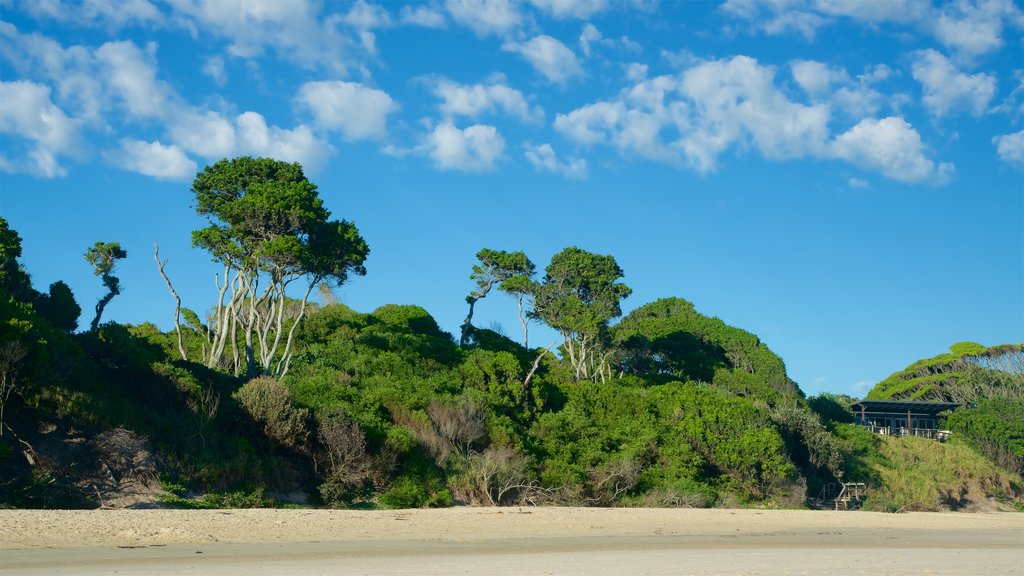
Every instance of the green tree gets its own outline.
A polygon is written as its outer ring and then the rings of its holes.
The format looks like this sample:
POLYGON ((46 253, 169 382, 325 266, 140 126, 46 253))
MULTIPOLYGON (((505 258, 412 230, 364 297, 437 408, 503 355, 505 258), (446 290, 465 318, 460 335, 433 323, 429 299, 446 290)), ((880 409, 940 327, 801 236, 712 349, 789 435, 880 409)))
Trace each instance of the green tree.
POLYGON ((18 233, 9 227, 8 221, 0 216, 0 288, 16 299, 24 302, 31 301, 34 296, 29 275, 24 271, 18 261, 22 254, 22 240, 18 233))
POLYGON ((516 252, 509 255, 509 262, 506 269, 510 272, 509 276, 499 284, 499 290, 515 298, 517 302, 519 318, 523 329, 524 339, 523 347, 529 349, 528 328, 528 312, 524 308, 524 301, 535 293, 537 289, 537 284, 533 277, 536 269, 534 263, 528 259, 523 252, 516 252))
POLYGON ((91 324, 90 331, 96 331, 105 308, 114 297, 120 294, 120 283, 118 277, 111 275, 118 260, 127 258, 127 252, 123 250, 118 242, 98 242, 88 249, 84 256, 89 263, 94 267, 94 274, 102 277, 103 284, 108 289, 108 293, 98 301, 95 308, 96 314, 91 324))
POLYGON ((217 279, 218 297, 211 322, 211 335, 207 347, 206 362, 209 367, 221 366, 227 343, 231 344, 235 372, 241 371, 237 342, 240 338, 244 343, 245 372, 251 376, 261 373, 281 376, 288 371, 295 331, 304 316, 309 296, 314 287, 324 282, 342 285, 350 274, 365 275, 364 262, 370 250, 353 223, 342 220, 332 220, 314 184, 307 179, 300 165, 264 158, 239 157, 220 161, 199 173, 192 186, 197 214, 207 217, 209 226, 193 232, 193 245, 207 250, 224 269, 217 279), (300 300, 287 297, 288 287, 301 278, 305 285, 300 300))
POLYGON ((478 285, 466 298, 469 309, 467 316, 461 327, 460 346, 464 346, 468 343, 472 333, 472 319, 476 303, 487 295, 493 287, 497 286, 502 290, 518 299, 520 311, 520 317, 524 330, 524 340, 527 340, 527 326, 523 310, 523 300, 532 290, 531 278, 536 268, 523 252, 512 252, 500 251, 484 248, 476 254, 479 264, 474 265, 470 278, 478 285))
POLYGON ((536 288, 534 309, 531 314, 561 333, 563 337, 563 349, 572 366, 576 380, 599 377, 603 380, 610 375, 608 336, 608 321, 621 315, 620 301, 631 294, 632 289, 617 281, 623 276, 623 272, 612 256, 597 255, 571 246, 555 255, 545 270, 543 282, 536 288))
POLYGON ((35 307, 40 316, 47 320, 56 328, 70 333, 77 329, 81 309, 75 299, 70 287, 62 281, 57 281, 50 285, 48 294, 42 294, 36 299, 35 307))

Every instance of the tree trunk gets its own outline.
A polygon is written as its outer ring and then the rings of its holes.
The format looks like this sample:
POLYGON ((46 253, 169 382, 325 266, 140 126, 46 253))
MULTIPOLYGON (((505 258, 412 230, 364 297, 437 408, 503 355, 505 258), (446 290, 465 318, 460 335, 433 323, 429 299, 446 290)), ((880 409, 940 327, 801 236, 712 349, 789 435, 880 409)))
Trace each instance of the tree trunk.
POLYGON ((466 299, 469 306, 469 312, 461 327, 461 332, 459 346, 463 347, 467 345, 472 329, 472 325, 471 323, 474 311, 475 303, 480 299, 470 296, 466 299))
POLYGON ((524 338, 524 348, 529 349, 528 340, 528 325, 524 315, 523 306, 523 295, 518 295, 517 300, 519 311, 519 318, 523 328, 524 338))

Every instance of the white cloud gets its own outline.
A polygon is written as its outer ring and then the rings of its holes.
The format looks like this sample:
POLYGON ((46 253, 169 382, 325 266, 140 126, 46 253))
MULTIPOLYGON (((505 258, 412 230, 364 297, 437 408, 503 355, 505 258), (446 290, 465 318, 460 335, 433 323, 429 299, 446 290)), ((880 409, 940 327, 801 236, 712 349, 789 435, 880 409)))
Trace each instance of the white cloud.
POLYGON ((170 108, 172 90, 164 83, 157 80, 155 58, 156 45, 150 42, 145 53, 130 40, 120 42, 109 42, 101 46, 95 53, 107 88, 119 99, 128 114, 141 118, 158 118, 166 116, 170 108))
POLYGON ((222 57, 217 56, 207 60, 202 69, 203 73, 211 78, 218 86, 222 87, 226 85, 227 81, 227 77, 224 68, 224 61, 222 57))
POLYGON ((1013 0, 979 0, 975 1, 959 0, 942 7, 937 15, 932 17, 933 32, 939 41, 969 59, 992 52, 1001 47, 1004 22, 1019 29, 1024 27, 1024 13, 1014 5, 1013 0))
POLYGON ((811 98, 819 98, 831 92, 831 87, 835 84, 848 82, 848 75, 845 70, 834 68, 817 61, 798 60, 790 63, 791 73, 798 84, 811 98))
POLYGON ((443 14, 429 6, 423 5, 407 5, 402 7, 399 17, 403 24, 433 28, 443 28, 447 25, 443 14))
POLYGON ((538 146, 527 145, 524 155, 529 162, 538 170, 551 172, 573 179, 583 179, 587 177, 588 169, 586 160, 579 158, 571 158, 564 162, 560 162, 554 150, 550 144, 546 143, 538 146))
POLYGON ((604 11, 610 6, 608 0, 530 0, 530 3, 543 12, 557 19, 579 19, 584 20, 589 18, 594 15, 604 11))
POLYGON ((1001 159, 1006 162, 1020 167, 1024 167, 1024 130, 1018 132, 994 137, 992 141, 996 145, 997 151, 1001 159))
POLYGON ((843 112, 850 117, 861 118, 875 114, 879 108, 883 99, 881 94, 871 87, 872 83, 886 78, 890 70, 883 65, 877 66, 853 80, 845 69, 833 67, 819 61, 799 60, 790 63, 790 70, 794 79, 813 102, 819 103, 824 102, 843 112))
POLYGON ((600 41, 603 37, 600 31, 592 23, 586 23, 579 37, 579 42, 581 50, 585 56, 589 57, 591 54, 591 44, 600 41))
POLYGON ((556 118, 555 129, 579 143, 587 145, 610 142, 622 152, 665 162, 684 162, 701 172, 715 169, 718 156, 730 147, 745 148, 752 145, 768 158, 781 159, 820 154, 825 149, 828 133, 829 107, 821 105, 807 106, 789 101, 774 85, 774 71, 745 56, 728 60, 703 62, 674 76, 663 76, 643 81, 622 91, 618 101, 593 103, 556 118))
POLYGON ((256 112, 248 111, 229 119, 216 112, 190 109, 183 112, 170 123, 168 129, 172 143, 187 151, 209 160, 215 160, 244 154, 269 157, 290 162, 299 162, 311 172, 323 165, 332 149, 328 143, 316 137, 308 126, 301 124, 292 129, 268 126, 263 116, 256 112))
POLYGON ((621 120, 626 114, 625 104, 621 102, 597 102, 585 105, 566 114, 557 115, 554 124, 556 130, 578 143, 586 145, 593 145, 608 141, 611 136, 619 130, 621 120))
POLYGON ((300 107, 308 110, 313 116, 317 125, 326 129, 340 131, 348 140, 371 139, 380 139, 386 137, 388 116, 397 110, 398 106, 386 92, 351 82, 331 81, 303 83, 295 100, 300 107))
POLYGON ((134 23, 150 25, 158 24, 163 16, 158 8, 147 0, 35 0, 20 3, 19 7, 38 20, 50 20, 59 22, 64 25, 107 28, 115 31, 134 23))
POLYGON ((912 65, 912 76, 922 85, 924 105, 936 116, 942 116, 956 109, 965 109, 976 116, 982 114, 995 93, 997 79, 992 75, 981 73, 970 75, 960 72, 953 63, 936 51, 930 49, 917 52, 917 59, 912 65))
POLYGON ((917 0, 728 0, 720 8, 727 14, 750 23, 752 27, 770 35, 796 32, 808 40, 814 40, 820 28, 830 24, 841 18, 847 18, 874 28, 883 23, 915 25, 930 32, 942 43, 968 58, 990 53, 1001 46, 1004 25, 1024 29, 1024 15, 1012 0, 954 0, 932 8, 931 3, 917 0))
POLYGON ((269 127, 261 114, 251 111, 240 114, 236 119, 237 150, 233 155, 245 154, 270 157, 288 162, 299 162, 308 172, 314 172, 325 164, 327 158, 333 149, 328 143, 317 138, 309 127, 301 124, 292 129, 287 129, 276 126, 269 127))
POLYGON ((747 57, 739 56, 727 61, 723 60, 704 63, 685 71, 682 76, 681 89, 694 103, 697 112, 694 131, 683 138, 682 145, 692 163, 700 169, 712 168, 713 158, 707 153, 722 149, 729 143, 749 138, 765 156, 771 159, 784 159, 819 153, 828 133, 829 110, 823 105, 807 106, 792 102, 774 85, 774 71, 747 57))
POLYGON ((205 35, 224 38, 229 41, 228 52, 233 56, 250 59, 260 56, 269 48, 283 59, 307 68, 325 68, 343 73, 353 60, 348 53, 352 41, 339 32, 337 24, 344 18, 339 14, 320 19, 322 3, 314 0, 173 0, 171 4, 179 24, 191 29, 194 36, 205 35))
POLYGON ((864 180, 857 178, 850 178, 848 183, 851 188, 860 189, 867 189, 871 187, 870 183, 864 180))
POLYGON ((944 163, 937 166, 925 156, 923 145, 916 130, 901 117, 888 117, 880 120, 870 118, 862 121, 844 133, 836 137, 832 144, 832 152, 836 157, 867 168, 878 171, 890 178, 910 183, 925 182, 942 183, 946 181, 953 171, 953 165, 944 163))
POLYGON ((0 21, 0 55, 10 62, 23 75, 50 82, 55 88, 55 102, 69 113, 86 120, 99 121, 101 107, 104 100, 103 88, 93 67, 91 53, 87 48, 76 46, 66 49, 53 40, 37 34, 21 35, 13 25, 0 21))
POLYGON ((391 17, 387 10, 378 5, 367 2, 364 0, 356 0, 347 14, 343 17, 343 21, 350 26, 358 29, 369 30, 391 26, 391 17))
MULTIPOLYGON (((27 81, 0 82, 0 134, 10 135, 24 140, 26 145, 22 157, 5 157, 3 169, 10 171, 26 172, 49 178, 66 175, 66 171, 56 159, 59 154, 73 152, 78 130, 76 123, 51 101, 49 87, 27 81)), ((12 147, 9 140, 5 144, 5 148, 12 147)))
POLYGON ((647 76, 649 68, 648 65, 639 63, 631 63, 625 66, 625 75, 627 80, 634 82, 639 82, 645 79, 647 76))
POLYGON ((109 160, 120 166, 122 169, 165 180, 187 180, 195 175, 197 166, 195 162, 188 158, 180 148, 161 144, 160 141, 148 142, 123 137, 120 142, 120 149, 115 153, 111 152, 107 154, 109 160))
MULTIPOLYGON (((731 149, 742 152, 752 148, 771 161, 808 157, 839 159, 872 169, 896 180, 941 182, 952 172, 952 165, 935 165, 926 155, 918 133, 901 118, 865 119, 834 140, 830 133, 830 103, 802 104, 791 100, 776 84, 774 69, 742 55, 728 60, 701 61, 676 74, 645 79, 621 91, 616 99, 591 103, 555 118, 554 129, 581 146, 611 145, 625 156, 633 155, 667 163, 686 164, 701 172, 715 170, 720 155, 731 149)), ((805 82, 812 91, 826 90, 827 83, 816 77, 805 82)), ((824 69, 825 77, 843 78, 844 74, 824 69)), ((813 74, 823 70, 816 66, 813 74)), ((840 99, 838 90, 832 97, 840 99)))
POLYGON ((993 108, 993 112, 1007 113, 1015 119, 1024 115, 1024 70, 1014 70, 1013 74, 1017 82, 1016 87, 1004 99, 999 105, 993 108))
POLYGON ((557 84, 563 84, 572 77, 582 75, 583 71, 574 52, 558 40, 546 35, 539 35, 525 42, 507 42, 501 46, 503 50, 520 54, 524 58, 539 72, 550 81, 557 84))
POLYGON ((445 8, 455 21, 470 28, 479 36, 494 35, 503 36, 519 28, 523 23, 523 16, 520 11, 518 3, 510 0, 445 0, 445 8))
POLYGON ((474 125, 462 130, 447 122, 436 126, 427 138, 425 149, 441 170, 488 171, 494 169, 498 159, 504 151, 505 142, 496 129, 488 125, 474 125))
POLYGON ((433 85, 433 94, 442 100, 439 108, 442 115, 447 119, 463 116, 474 119, 484 114, 494 114, 500 112, 514 116, 526 121, 541 121, 545 112, 538 106, 531 106, 522 93, 501 83, 465 85, 442 78, 433 85))
POLYGON ((591 57, 594 46, 600 46, 610 48, 617 48, 623 51, 631 53, 639 53, 643 50, 640 44, 632 40, 627 36, 622 36, 617 39, 609 38, 605 38, 598 28, 592 24, 588 22, 584 26, 578 39, 581 51, 586 57, 591 57))
POLYGON ((232 122, 215 112, 210 111, 188 110, 178 115, 168 127, 172 142, 193 153, 208 159, 218 159, 230 156, 237 150, 235 127, 232 122))

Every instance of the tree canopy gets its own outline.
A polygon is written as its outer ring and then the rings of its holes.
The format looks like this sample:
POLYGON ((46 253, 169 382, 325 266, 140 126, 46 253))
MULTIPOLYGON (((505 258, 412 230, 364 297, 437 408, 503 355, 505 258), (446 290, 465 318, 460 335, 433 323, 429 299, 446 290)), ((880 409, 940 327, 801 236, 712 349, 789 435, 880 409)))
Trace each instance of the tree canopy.
POLYGON ((587 379, 601 375, 608 366, 605 350, 608 321, 621 315, 621 300, 629 296, 633 290, 617 281, 623 277, 623 272, 612 256, 597 255, 575 247, 569 247, 554 255, 545 270, 545 276, 535 290, 535 302, 532 314, 562 334, 565 349, 578 379, 587 379))
POLYGON ((245 373, 283 374, 287 371, 295 328, 303 317, 310 292, 316 285, 326 282, 341 285, 353 274, 364 275, 369 248, 353 223, 343 220, 332 220, 314 184, 307 179, 300 165, 266 158, 239 157, 231 160, 223 160, 205 168, 195 178, 192 188, 197 213, 208 218, 209 225, 192 233, 193 244, 208 251, 224 268, 218 279, 220 293, 213 319, 214 330, 206 360, 210 367, 220 365, 226 345, 231 342, 236 372, 240 369, 234 330, 239 327, 244 337, 245 373), (300 278, 305 279, 306 285, 297 312, 286 314, 289 285, 300 278))

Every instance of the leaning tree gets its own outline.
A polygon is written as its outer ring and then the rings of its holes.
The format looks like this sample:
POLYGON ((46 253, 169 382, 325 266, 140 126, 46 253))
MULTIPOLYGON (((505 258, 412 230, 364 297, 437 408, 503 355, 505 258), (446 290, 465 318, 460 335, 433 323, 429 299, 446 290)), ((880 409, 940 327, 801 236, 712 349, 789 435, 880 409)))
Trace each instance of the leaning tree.
MULTIPOLYGON (((209 225, 192 233, 193 246, 207 250, 223 270, 215 276, 217 295, 203 346, 204 362, 210 367, 228 365, 225 355, 230 346, 235 373, 242 372, 239 343, 243 349, 245 375, 283 375, 288 371, 296 328, 303 318, 310 293, 319 284, 329 282, 341 286, 350 274, 365 275, 364 262, 370 250, 353 223, 331 219, 314 184, 307 179, 300 165, 264 158, 241 157, 217 162, 198 173, 192 187, 197 214, 206 217, 209 225), (289 298, 288 289, 295 285, 302 298, 289 298)), ((162 275, 166 264, 157 259, 162 275)), ((175 323, 180 336, 180 322, 175 323)))
POLYGON ((112 274, 117 261, 127 257, 127 253, 118 242, 106 242, 98 241, 83 254, 85 258, 94 268, 94 274, 101 277, 104 285, 109 291, 97 303, 95 309, 95 315, 90 328, 92 332, 96 331, 105 308, 114 297, 120 294, 120 283, 118 278, 112 274))
POLYGON ((516 297, 520 307, 520 317, 524 330, 524 341, 527 337, 527 326, 523 312, 523 300, 529 292, 535 267, 523 252, 507 252, 484 248, 476 254, 479 264, 474 265, 470 279, 476 282, 477 287, 465 298, 469 308, 468 314, 461 327, 460 346, 464 346, 468 343, 472 333, 472 319, 476 303, 488 295, 491 289, 496 286, 501 290, 516 297))

